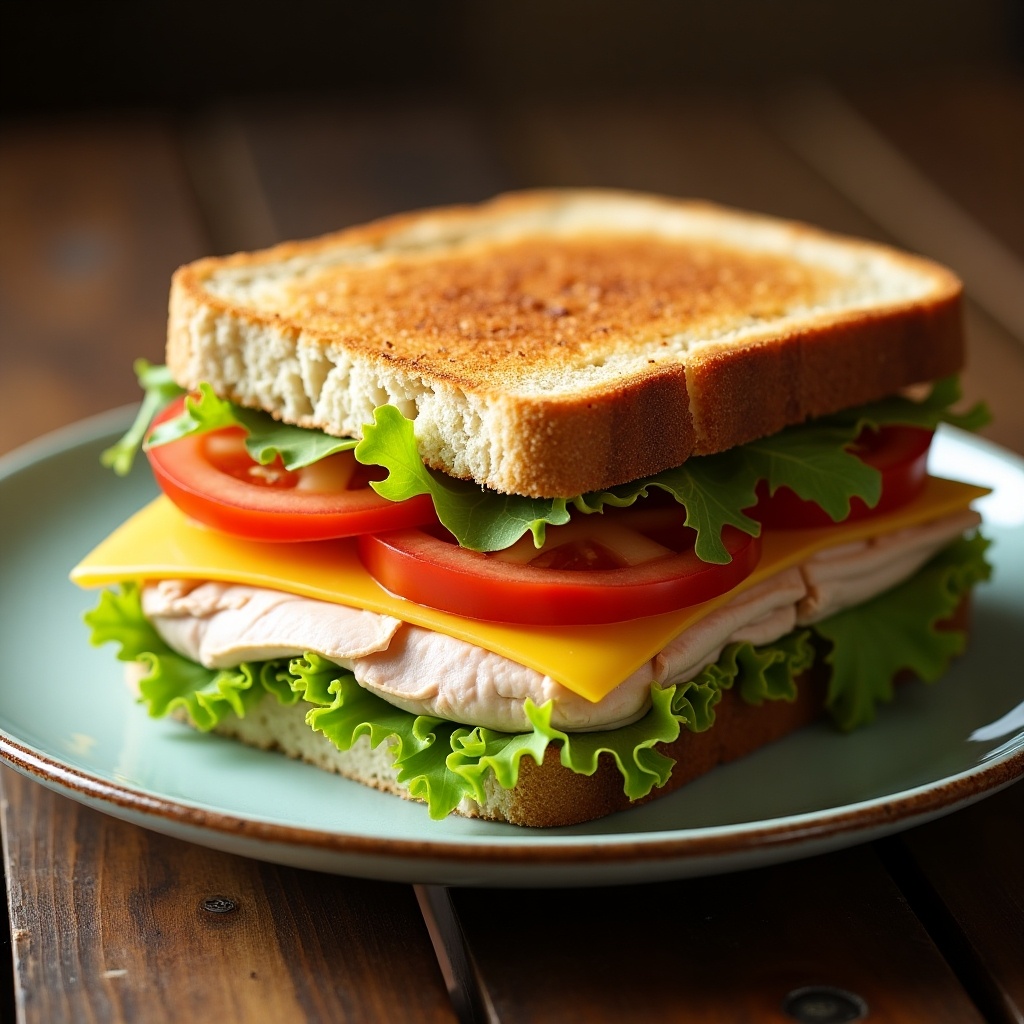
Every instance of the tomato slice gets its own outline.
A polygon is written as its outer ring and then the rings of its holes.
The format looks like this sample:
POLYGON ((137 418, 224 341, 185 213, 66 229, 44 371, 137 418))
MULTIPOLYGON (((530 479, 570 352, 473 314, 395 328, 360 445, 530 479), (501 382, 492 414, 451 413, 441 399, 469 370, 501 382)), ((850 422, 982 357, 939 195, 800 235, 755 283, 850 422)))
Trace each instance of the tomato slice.
POLYGON ((361 560, 373 577, 388 590, 416 603, 472 618, 522 624, 570 625, 608 623, 668 612, 713 598, 735 587, 755 568, 760 556, 760 540, 727 526, 722 538, 733 560, 724 566, 701 561, 693 551, 694 531, 681 525, 686 511, 677 506, 671 509, 623 509, 582 517, 563 527, 548 527, 546 545, 537 552, 529 535, 508 551, 488 554, 461 549, 442 528, 414 529, 360 536, 358 543, 361 560))
MULTIPOLYGON (((355 460, 351 451, 338 453, 302 469, 290 471, 279 461, 263 466, 250 457, 244 445, 245 431, 240 428, 226 428, 204 434, 191 436, 145 450, 157 482, 165 494, 190 518, 219 530, 249 539, 286 542, 319 540, 353 536, 372 530, 391 530, 437 522, 431 498, 425 495, 396 503, 379 496, 368 484, 372 474, 355 460)), ((184 398, 172 402, 153 422, 160 423, 180 413, 184 398)))
MULTIPOLYGON (((927 479, 927 462, 933 431, 911 426, 886 426, 876 430, 864 430, 851 449, 862 461, 880 471, 882 478, 881 497, 873 509, 858 498, 853 498, 847 522, 866 519, 895 509, 909 502, 921 492, 927 479)), ((758 488, 758 503, 749 514, 767 527, 785 529, 814 528, 836 525, 827 513, 814 502, 801 499, 788 487, 779 487, 773 496, 768 494, 767 484, 762 481, 758 488)))

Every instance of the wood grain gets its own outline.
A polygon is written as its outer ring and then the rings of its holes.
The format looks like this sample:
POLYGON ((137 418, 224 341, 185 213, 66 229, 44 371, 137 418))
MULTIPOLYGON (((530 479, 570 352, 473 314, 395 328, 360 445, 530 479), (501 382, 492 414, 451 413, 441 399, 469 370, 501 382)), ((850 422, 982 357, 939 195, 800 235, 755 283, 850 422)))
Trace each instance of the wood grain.
POLYGON ((867 1002, 869 1020, 961 1024, 983 1020, 869 848, 860 849, 779 867, 705 879, 618 889, 518 893, 457 890, 452 901, 475 964, 484 1002, 502 1024, 549 1020, 594 1022, 636 1020, 707 1022, 736 1021, 791 1022, 781 1008, 788 995, 799 988, 825 986, 849 992, 867 1002))
POLYGON ((9 841, 10 909, 21 1020, 26 1024, 52 1024, 59 1021, 227 1022, 232 1021, 383 1021, 453 1022, 454 1014, 412 890, 405 886, 340 878, 273 866, 209 850, 143 830, 68 801, 4 769, 4 827, 9 841), (400 976, 407 997, 397 997, 394 980, 400 976))
POLYGON ((60 126, 9 128, 0 137, 0 409, 0 448, 6 449, 65 423, 139 398, 131 364, 138 355, 160 361, 165 333, 168 278, 176 264, 199 255, 206 246, 169 132, 157 122, 90 120, 60 126))
POLYGON ((710 200, 774 215, 809 221, 831 230, 884 239, 880 228, 839 196, 829 182, 799 159, 763 116, 762 97, 715 92, 646 102, 566 103, 537 104, 511 108, 504 152, 523 183, 530 185, 590 185, 651 191, 710 200))
POLYGON ((1024 259, 1024 202, 1020 188, 1024 177, 1024 78, 1017 74, 980 69, 972 73, 924 75, 896 90, 863 84, 847 94, 860 112, 945 194, 1013 251, 1024 259))
POLYGON ((909 897, 913 906, 989 1020, 1007 1024, 1024 1021, 1024 786, 1019 783, 983 803, 890 841, 885 848, 885 863, 909 897))
POLYGON ((503 164, 490 136, 495 129, 470 103, 448 104, 407 99, 401 102, 365 102, 357 105, 319 100, 301 106, 239 105, 234 112, 276 228, 282 238, 307 237, 396 212, 428 206, 481 200, 518 184, 503 164))

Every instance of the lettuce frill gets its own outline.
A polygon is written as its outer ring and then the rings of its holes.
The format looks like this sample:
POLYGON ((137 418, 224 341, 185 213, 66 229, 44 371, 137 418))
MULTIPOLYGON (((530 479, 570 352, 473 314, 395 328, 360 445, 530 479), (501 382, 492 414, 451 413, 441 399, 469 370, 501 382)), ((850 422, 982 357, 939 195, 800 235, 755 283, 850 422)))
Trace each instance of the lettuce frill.
POLYGON ((538 762, 557 753, 563 765, 578 774, 593 775, 603 754, 615 760, 627 796, 637 800, 668 781, 674 762, 655 748, 676 739, 683 728, 697 733, 712 727, 723 692, 735 687, 747 703, 795 699, 797 677, 822 657, 832 671, 826 706, 843 730, 871 721, 878 704, 892 699, 894 676, 907 668, 931 682, 964 646, 964 635, 936 628, 953 613, 969 587, 990 575, 984 555, 988 543, 978 535, 958 541, 935 557, 917 576, 861 607, 759 648, 744 642, 727 646, 719 660, 690 681, 661 688, 652 685, 650 710, 639 721, 616 730, 569 734, 551 725, 552 705, 525 705, 531 732, 507 733, 404 712, 359 686, 351 673, 311 652, 300 658, 244 663, 233 669, 207 669, 172 651, 143 616, 138 588, 128 582, 118 591, 104 591, 96 608, 85 616, 94 645, 117 642, 119 660, 142 663, 146 671, 139 684, 140 699, 155 718, 183 710, 199 730, 211 730, 230 715, 243 717, 268 694, 283 704, 307 703, 306 723, 343 751, 365 735, 373 747, 389 742, 398 781, 427 804, 432 818, 445 818, 465 798, 483 801, 485 783, 490 774, 502 788, 514 788, 524 756, 538 762))

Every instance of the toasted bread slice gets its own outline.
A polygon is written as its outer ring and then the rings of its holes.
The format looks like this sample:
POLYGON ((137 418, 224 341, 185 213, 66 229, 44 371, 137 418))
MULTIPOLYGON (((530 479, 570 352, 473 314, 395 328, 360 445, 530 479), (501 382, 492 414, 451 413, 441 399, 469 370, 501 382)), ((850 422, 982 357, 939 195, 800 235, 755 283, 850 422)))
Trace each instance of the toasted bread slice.
POLYGON ((787 425, 862 403, 958 370, 962 362, 960 282, 934 263, 872 243, 834 236, 803 225, 692 202, 604 191, 542 191, 507 195, 484 204, 414 213, 255 253, 204 259, 179 269, 172 283, 167 362, 178 384, 190 388, 205 380, 222 396, 292 423, 357 437, 377 406, 389 402, 415 420, 420 453, 427 465, 504 492, 543 497, 565 497, 620 484, 777 431, 787 425))

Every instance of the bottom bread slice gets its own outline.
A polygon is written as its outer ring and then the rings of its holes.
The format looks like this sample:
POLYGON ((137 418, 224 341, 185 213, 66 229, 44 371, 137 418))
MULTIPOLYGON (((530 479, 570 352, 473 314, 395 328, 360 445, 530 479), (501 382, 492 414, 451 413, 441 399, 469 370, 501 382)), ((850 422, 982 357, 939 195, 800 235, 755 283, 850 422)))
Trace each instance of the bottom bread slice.
MULTIPOLYGON (((505 790, 490 776, 485 784, 486 799, 483 803, 467 798, 455 809, 458 814, 526 826, 549 827, 581 823, 632 807, 670 793, 720 764, 739 758, 812 722, 822 714, 825 688, 819 673, 812 670, 797 679, 798 691, 795 701, 769 701, 757 706, 745 703, 735 690, 725 691, 716 709, 713 727, 697 734, 684 728, 675 742, 658 744, 655 749, 676 761, 668 782, 637 802, 624 794, 622 777, 610 755, 602 755, 594 775, 581 775, 562 765, 556 744, 550 744, 540 765, 527 756, 521 761, 517 786, 505 790)), ((229 715, 212 731, 260 749, 276 751, 368 786, 410 799, 408 790, 397 781, 388 742, 372 748, 367 736, 362 736, 347 750, 339 750, 328 738, 310 728, 304 720, 309 704, 284 705, 269 693, 243 717, 229 715)), ((188 714, 180 709, 173 716, 188 724, 188 714)))
MULTIPOLYGON (((562 765, 556 743, 549 744, 540 764, 525 756, 520 763, 517 784, 511 789, 501 788, 491 774, 485 783, 485 801, 464 798, 454 813, 524 826, 551 827, 578 824, 646 803, 673 792, 719 765, 744 756, 823 717, 830 670, 822 658, 796 679, 796 699, 766 701, 757 705, 744 702, 737 687, 722 692, 711 728, 695 733, 684 728, 674 742, 657 744, 654 749, 676 761, 669 780, 638 801, 631 800, 623 790, 623 780, 611 754, 602 754, 593 775, 579 774, 562 765)), ((277 751, 368 786, 412 800, 407 788, 398 782, 388 741, 373 748, 365 734, 344 752, 304 722, 308 704, 283 705, 269 693, 243 717, 228 715, 213 731, 261 749, 277 751)), ((938 628, 969 631, 970 597, 969 592, 951 617, 938 624, 938 628)), ((190 725, 186 711, 177 710, 173 716, 190 725)), ((897 684, 914 677, 905 671, 896 677, 897 684)))

